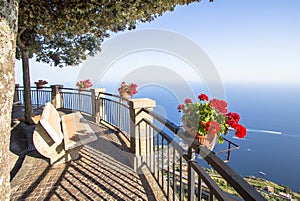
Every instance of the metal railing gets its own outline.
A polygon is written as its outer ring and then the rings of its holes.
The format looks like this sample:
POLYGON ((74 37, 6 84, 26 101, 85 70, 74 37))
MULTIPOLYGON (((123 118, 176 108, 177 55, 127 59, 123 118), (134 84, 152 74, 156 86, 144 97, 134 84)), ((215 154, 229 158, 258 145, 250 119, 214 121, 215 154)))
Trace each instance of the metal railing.
MULTIPOLYGON (((62 108, 81 111, 90 114, 92 114, 92 98, 91 93, 89 90, 85 90, 79 91, 78 89, 70 88, 59 88, 59 92, 61 97, 62 103, 62 108)), ((52 97, 53 93, 52 95, 53 89, 50 87, 42 87, 44 88, 31 87, 30 90, 32 105, 38 107, 43 105, 47 102, 51 102, 53 98, 52 97)), ((24 87, 16 86, 15 91, 14 99, 14 103, 17 104, 24 105, 24 87)))
POLYGON ((60 91, 62 102, 63 108, 72 110, 76 110, 84 112, 90 114, 92 114, 92 98, 90 90, 80 90, 72 88, 60 88, 61 91, 60 91))
POLYGON ((249 200, 265 200, 265 198, 259 193, 238 174, 219 158, 216 154, 200 144, 192 138, 179 127, 157 114, 144 108, 143 111, 157 120, 182 140, 174 140, 174 137, 170 137, 166 132, 150 121, 146 119, 142 119, 136 126, 139 127, 142 123, 146 123, 146 138, 148 139, 146 143, 146 158, 145 163, 149 168, 168 200, 230 200, 237 195, 248 201, 249 200), (219 186, 205 170, 202 165, 204 161, 221 176, 222 176, 225 182, 235 190, 235 196, 224 192, 219 186), (151 140, 151 129, 154 130, 153 140, 151 140))
MULTIPOLYGON (((30 93, 32 102, 32 105, 38 107, 44 105, 46 104, 44 103, 51 101, 51 88, 49 87, 38 88, 36 87, 31 87, 30 93)), ((19 104, 24 105, 24 87, 20 87, 18 85, 15 89, 15 93, 14 102, 15 104, 19 104)))
POLYGON ((119 131, 124 134, 125 137, 129 139, 130 127, 130 109, 128 104, 129 100, 120 97, 120 96, 108 93, 99 93, 96 100, 97 102, 97 106, 101 108, 100 113, 100 123, 103 122, 107 123, 112 126, 119 131))
MULTIPOLYGON (((142 108, 137 113, 132 107, 131 100, 121 98, 117 95, 102 92, 92 95, 91 91, 78 91, 78 89, 64 88, 60 88, 59 93, 63 103, 63 107, 72 110, 79 110, 96 116, 95 111, 98 111, 100 118, 98 123, 106 123, 112 126, 125 135, 129 140, 139 140, 131 143, 138 144, 137 153, 133 154, 143 156, 143 165, 146 165, 156 180, 168 200, 232 200, 233 195, 224 192, 213 178, 206 171, 203 164, 207 164, 223 178, 226 183, 234 189, 237 195, 245 200, 266 200, 257 191, 213 152, 201 145, 187 134, 178 126, 150 110, 142 108), (139 115, 145 115, 152 118, 136 118, 139 115), (140 119, 136 123, 135 119, 140 119), (133 135, 136 139, 132 138, 133 135)), ((32 87, 31 94, 33 101, 36 105, 44 104, 51 99, 51 91, 49 88, 39 89, 32 87)), ((20 100, 23 105, 23 91, 22 87, 16 88, 15 99, 20 100)), ((229 141, 228 150, 229 151, 235 148, 230 145, 238 146, 229 141)), ((236 200, 240 199, 235 197, 236 200)))

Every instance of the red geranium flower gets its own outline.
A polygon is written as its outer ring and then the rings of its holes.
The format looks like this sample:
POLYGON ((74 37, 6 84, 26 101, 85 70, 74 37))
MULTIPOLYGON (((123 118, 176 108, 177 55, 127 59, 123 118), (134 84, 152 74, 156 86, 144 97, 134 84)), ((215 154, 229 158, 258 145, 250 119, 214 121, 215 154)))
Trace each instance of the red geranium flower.
POLYGON ((92 83, 89 79, 86 80, 81 80, 76 83, 76 86, 80 87, 78 88, 80 89, 85 88, 89 88, 94 85, 92 83))
POLYGON ((239 124, 238 124, 234 126, 234 128, 236 131, 235 135, 239 138, 244 138, 246 134, 246 128, 243 126, 239 124))
POLYGON ((208 121, 205 126, 205 130, 208 131, 210 127, 211 122, 209 121, 208 121))
MULTIPOLYGON (((240 117, 238 113, 232 112, 227 113, 227 102, 223 100, 215 99, 210 100, 206 94, 200 94, 198 97, 200 101, 193 103, 190 98, 185 99, 184 104, 179 104, 177 109, 183 113, 182 118, 183 125, 186 130, 194 135, 205 136, 209 134, 216 135, 219 143, 224 143, 224 136, 228 133, 229 127, 230 127, 236 130, 235 135, 240 138, 245 137, 246 133, 246 128, 239 124, 240 117)), ((204 143, 199 140, 199 143, 204 143)))
POLYGON ((228 125, 233 128, 235 125, 239 123, 240 118, 239 114, 232 112, 231 112, 226 115, 228 119, 227 122, 228 125))
POLYGON ((120 88, 118 88, 119 93, 126 93, 130 95, 131 96, 137 93, 137 84, 133 83, 125 84, 127 83, 123 81, 121 84, 120 88))
POLYGON ((217 134, 219 132, 220 128, 220 126, 218 122, 214 121, 209 121, 208 123, 207 121, 206 127, 206 131, 207 129, 208 133, 213 134, 217 134))
POLYGON ((184 102, 187 104, 191 104, 192 102, 193 101, 189 98, 186 98, 184 102))
POLYGON ((198 96, 199 100, 204 101, 204 100, 208 101, 208 96, 205 94, 201 94, 198 96))
POLYGON ((179 104, 177 108, 179 112, 182 110, 184 110, 184 104, 179 104))
POLYGON ((210 105, 216 109, 223 114, 226 114, 227 112, 227 102, 223 100, 216 99, 212 99, 210 102, 210 105))

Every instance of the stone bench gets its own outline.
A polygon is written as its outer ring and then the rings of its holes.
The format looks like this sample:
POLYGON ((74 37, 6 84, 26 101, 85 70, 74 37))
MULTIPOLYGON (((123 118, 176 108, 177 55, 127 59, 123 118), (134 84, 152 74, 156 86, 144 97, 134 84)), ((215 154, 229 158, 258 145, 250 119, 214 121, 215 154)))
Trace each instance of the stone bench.
POLYGON ((93 141, 98 140, 95 134, 81 114, 80 112, 72 113, 60 116, 58 112, 53 105, 49 102, 47 102, 41 116, 41 118, 33 134, 33 142, 37 151, 42 155, 50 159, 50 164, 66 162, 76 159, 79 155, 79 152, 83 145, 93 141))

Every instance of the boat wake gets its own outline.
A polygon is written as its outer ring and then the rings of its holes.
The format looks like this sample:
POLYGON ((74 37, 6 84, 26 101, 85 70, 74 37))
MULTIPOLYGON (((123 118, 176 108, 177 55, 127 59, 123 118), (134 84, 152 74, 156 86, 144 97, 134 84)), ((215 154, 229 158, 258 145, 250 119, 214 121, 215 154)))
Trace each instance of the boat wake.
POLYGON ((247 129, 247 132, 264 133, 275 134, 281 135, 282 133, 283 132, 277 131, 264 130, 260 129, 247 129))

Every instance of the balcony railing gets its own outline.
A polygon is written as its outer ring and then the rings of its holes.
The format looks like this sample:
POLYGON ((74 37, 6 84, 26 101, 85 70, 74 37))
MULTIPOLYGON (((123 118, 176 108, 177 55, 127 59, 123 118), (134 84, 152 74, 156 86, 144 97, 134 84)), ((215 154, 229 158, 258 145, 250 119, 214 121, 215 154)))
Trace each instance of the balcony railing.
MULTIPOLYGON (((45 104, 46 102, 51 101, 51 88, 49 87, 44 87, 41 89, 40 89, 36 87, 31 87, 30 93, 32 101, 32 105, 38 107, 45 104)), ((16 87, 14 99, 14 102, 19 104, 24 105, 24 88, 17 85, 16 87)))
POLYGON ((63 108, 67 109, 76 110, 82 111, 89 114, 92 114, 92 96, 90 91, 88 90, 83 90, 81 91, 77 89, 69 88, 59 88, 62 101, 63 108))
MULTIPOLYGON (((50 93, 49 88, 39 89, 32 88, 31 95, 37 105, 43 104, 47 101, 51 100, 56 107, 82 111, 91 115, 97 123, 105 124, 115 129, 126 137, 130 144, 130 148, 133 153, 132 163, 136 171, 142 171, 142 167, 146 167, 150 171, 168 200, 243 200, 265 200, 263 196, 253 187, 248 183, 213 152, 201 145, 187 134, 183 129, 152 111, 155 106, 155 101, 150 99, 133 99, 127 100, 121 98, 117 95, 105 93, 105 89, 93 89, 81 92, 75 89, 65 88, 56 85, 51 87, 50 93), (224 192, 216 182, 205 170, 204 166, 209 166, 222 177, 225 182, 235 190, 235 194, 239 197, 224 192)), ((16 88, 15 100, 23 104, 22 97, 22 88, 16 88)), ((227 151, 231 150, 234 144, 228 141, 229 146, 227 151)))

